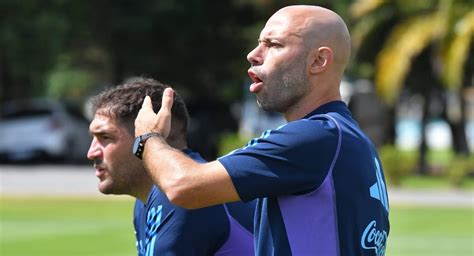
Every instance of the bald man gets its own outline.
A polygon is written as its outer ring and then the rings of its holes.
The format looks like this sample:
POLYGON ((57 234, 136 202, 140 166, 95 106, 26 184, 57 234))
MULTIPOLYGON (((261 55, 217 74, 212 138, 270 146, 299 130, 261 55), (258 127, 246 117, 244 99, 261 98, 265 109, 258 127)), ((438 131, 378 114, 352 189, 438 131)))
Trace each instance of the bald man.
POLYGON ((159 133, 145 143, 143 161, 150 176, 172 202, 186 208, 197 208, 233 201, 258 199, 254 222, 256 255, 384 255, 389 231, 389 206, 383 171, 376 149, 352 117, 347 107, 341 100, 339 87, 344 70, 350 55, 350 38, 347 27, 341 18, 331 10, 315 6, 290 6, 281 9, 270 17, 260 34, 257 47, 246 56, 251 64, 248 74, 253 81, 249 89, 256 96, 259 106, 265 110, 282 112, 289 123, 276 129, 264 132, 261 137, 251 140, 247 145, 205 165, 197 163, 167 145, 165 140, 169 132, 173 90, 167 89, 163 95, 161 110, 155 115, 150 100, 146 98, 135 122, 135 136, 153 132, 159 133))

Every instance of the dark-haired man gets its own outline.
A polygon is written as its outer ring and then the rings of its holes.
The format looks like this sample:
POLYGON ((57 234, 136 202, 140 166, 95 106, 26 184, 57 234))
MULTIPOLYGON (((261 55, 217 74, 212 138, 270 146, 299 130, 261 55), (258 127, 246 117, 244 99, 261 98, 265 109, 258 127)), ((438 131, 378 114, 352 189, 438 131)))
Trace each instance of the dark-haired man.
MULTIPOLYGON (((134 225, 136 233, 138 255, 253 255, 253 245, 252 225, 253 218, 253 204, 235 204, 217 205, 195 210, 189 210, 173 205, 164 194, 153 183, 147 174, 141 160, 141 147, 153 134, 145 135, 135 140, 134 135, 134 120, 141 106, 141 102, 145 96, 150 96, 158 110, 163 92, 167 86, 152 79, 141 78, 107 90, 98 95, 92 100, 94 117, 90 125, 90 132, 93 138, 87 157, 94 162, 95 173, 99 180, 98 189, 105 194, 129 195, 136 198, 134 213, 134 225)), ((179 95, 175 94, 172 112, 171 129, 167 142, 178 151, 198 162, 205 161, 196 153, 187 148, 186 137, 187 125, 189 117, 185 104, 179 95)))

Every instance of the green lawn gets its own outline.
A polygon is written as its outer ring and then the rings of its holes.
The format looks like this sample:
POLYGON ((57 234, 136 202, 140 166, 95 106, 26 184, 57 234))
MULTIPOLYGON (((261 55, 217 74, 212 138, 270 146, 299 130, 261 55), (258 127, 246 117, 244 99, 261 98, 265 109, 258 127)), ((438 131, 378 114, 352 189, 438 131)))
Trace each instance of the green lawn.
POLYGON ((474 255, 474 208, 419 207, 395 206, 392 205, 390 214, 391 228, 386 256, 446 256, 450 255, 463 256, 470 256, 474 255))
MULTIPOLYGON (((27 198, 0 197, 0 255, 16 256, 21 255, 85 255, 89 256, 122 255, 135 255, 135 246, 132 222, 132 214, 133 200, 122 197, 111 197, 104 198, 41 198, 37 197, 27 198)), ((392 205, 391 214, 391 229, 386 256, 421 256, 425 255, 436 256, 454 255, 459 256, 474 256, 474 208, 409 207, 392 205)))
POLYGON ((122 255, 136 255, 133 226, 132 221, 133 201, 110 197, 109 199, 94 198, 90 199, 78 198, 9 198, 1 197, 0 202, 0 255, 16 256, 23 255, 42 255, 46 256, 63 255, 111 256, 122 255))

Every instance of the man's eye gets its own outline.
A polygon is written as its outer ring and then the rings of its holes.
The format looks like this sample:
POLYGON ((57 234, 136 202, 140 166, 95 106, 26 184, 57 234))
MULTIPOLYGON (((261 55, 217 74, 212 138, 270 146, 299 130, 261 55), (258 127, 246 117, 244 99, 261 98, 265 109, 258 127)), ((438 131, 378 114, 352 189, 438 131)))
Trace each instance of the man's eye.
POLYGON ((97 137, 101 140, 109 140, 112 138, 110 136, 106 135, 101 135, 97 137))
POLYGON ((274 48, 278 48, 282 46, 281 45, 277 43, 270 43, 269 42, 268 47, 274 48))

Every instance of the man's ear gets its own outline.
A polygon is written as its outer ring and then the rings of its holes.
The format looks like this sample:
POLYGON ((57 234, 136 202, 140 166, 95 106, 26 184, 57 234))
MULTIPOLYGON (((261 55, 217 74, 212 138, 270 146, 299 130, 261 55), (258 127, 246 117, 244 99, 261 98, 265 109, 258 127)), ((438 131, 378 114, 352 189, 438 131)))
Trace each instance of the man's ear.
POLYGON ((332 62, 333 60, 333 53, 331 48, 327 47, 321 47, 317 49, 314 49, 311 55, 310 72, 312 74, 316 74, 321 72, 327 69, 332 62))

